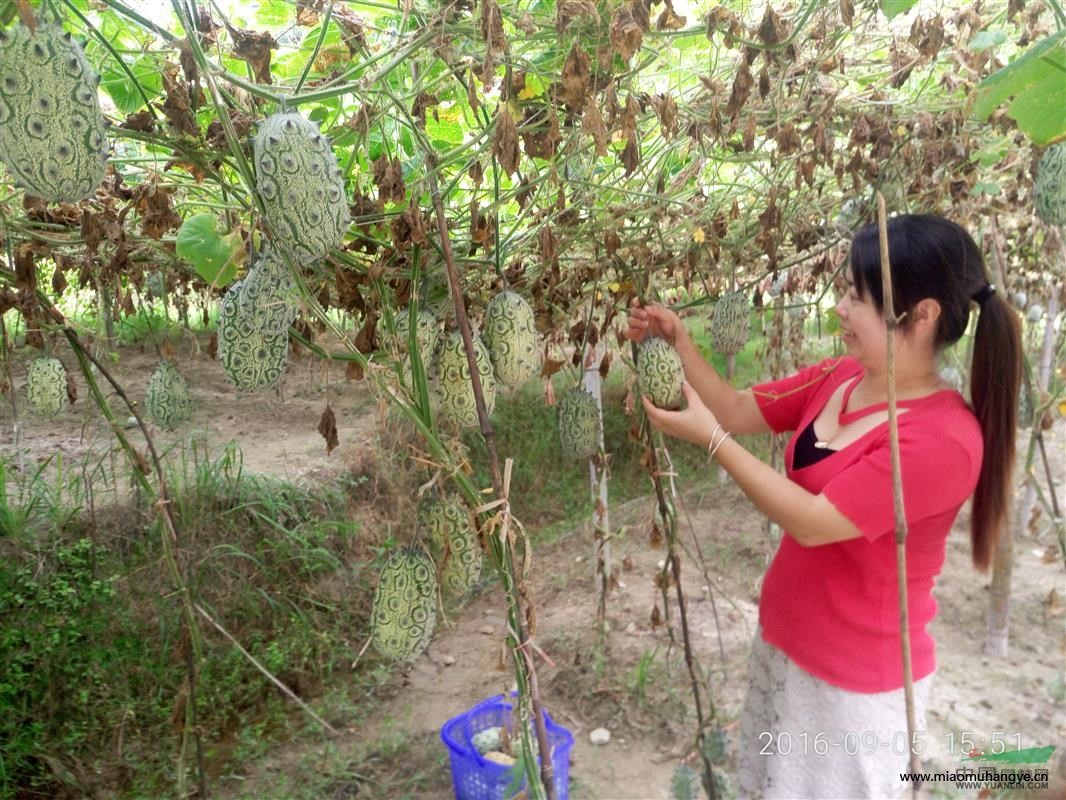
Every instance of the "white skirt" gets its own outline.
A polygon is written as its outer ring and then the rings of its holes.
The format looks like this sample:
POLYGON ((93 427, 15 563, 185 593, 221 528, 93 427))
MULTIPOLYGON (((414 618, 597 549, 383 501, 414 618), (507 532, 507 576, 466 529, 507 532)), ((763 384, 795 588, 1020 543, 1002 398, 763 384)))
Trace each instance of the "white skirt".
MULTIPOLYGON (((872 694, 851 692, 821 681, 794 664, 785 654, 762 639, 761 630, 756 633, 749 666, 749 685, 741 720, 738 747, 738 797, 747 800, 882 800, 899 797, 913 785, 901 781, 900 772, 910 772, 904 689, 872 694)), ((929 675, 914 683, 917 731, 925 731, 925 703, 933 675, 929 675)))

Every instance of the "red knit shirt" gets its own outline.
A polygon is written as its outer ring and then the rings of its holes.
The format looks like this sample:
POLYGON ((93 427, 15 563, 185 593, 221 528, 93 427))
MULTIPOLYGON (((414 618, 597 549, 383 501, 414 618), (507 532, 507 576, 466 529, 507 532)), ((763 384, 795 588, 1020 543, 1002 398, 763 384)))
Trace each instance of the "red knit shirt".
MULTIPOLYGON (((897 689, 903 685, 899 626, 894 509, 887 421, 832 455, 805 468, 793 469, 794 435, 785 455, 787 477, 814 494, 822 494, 864 534, 858 539, 805 548, 786 532, 765 577, 759 605, 763 638, 812 675, 846 690, 869 693, 897 689)), ((935 670, 935 642, 925 629, 938 609, 931 590, 944 562, 946 538, 962 504, 975 491, 984 447, 978 422, 960 394, 949 390, 898 404, 909 411, 898 416, 904 505, 908 526, 906 549, 913 674, 915 681, 935 670)), ((862 374, 862 366, 852 358, 826 360, 785 379, 752 387, 762 414, 774 431, 802 431, 821 411, 836 388, 862 374)))

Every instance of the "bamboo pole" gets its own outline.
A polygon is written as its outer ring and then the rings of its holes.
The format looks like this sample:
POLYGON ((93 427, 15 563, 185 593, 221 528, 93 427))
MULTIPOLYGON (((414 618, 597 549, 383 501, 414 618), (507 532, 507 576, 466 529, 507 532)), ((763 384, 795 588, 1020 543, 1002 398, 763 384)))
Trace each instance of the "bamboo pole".
POLYGON ((595 398, 598 414, 598 453, 589 460, 590 493, 593 504, 592 520, 594 541, 593 546, 594 590, 597 594, 597 622, 603 634, 607 633, 606 616, 606 599, 610 588, 611 558, 609 537, 608 474, 606 462, 602 406, 602 382, 599 370, 600 360, 606 352, 606 345, 602 341, 588 348, 583 361, 583 387, 595 398))
MULTIPOLYGON (((429 167, 428 180, 457 321, 466 354, 480 427, 489 457, 495 498, 506 500, 506 493, 497 455, 494 431, 487 411, 469 323, 455 262, 442 199, 435 171, 437 167, 436 153, 429 147, 424 147, 427 163, 429 167)), ((501 558, 501 575, 509 608, 510 624, 516 637, 513 647, 514 660, 520 688, 527 677, 529 682, 528 696, 533 708, 533 721, 541 757, 540 772, 544 795, 550 800, 555 798, 553 765, 533 659, 529 653, 527 632, 524 624, 517 582, 514 575, 514 551, 513 544, 506 532, 507 524, 506 518, 500 538, 501 558)), ((536 792, 535 773, 530 767, 530 790, 536 792)), ((523 741, 528 733, 524 724, 520 730, 523 741)), ((510 514, 506 502, 503 509, 505 517, 510 514)))
MULTIPOLYGON (((894 348, 895 331, 900 320, 895 316, 887 225, 887 214, 883 195, 878 191, 877 197, 883 303, 883 309, 887 332, 887 384, 888 414, 897 554, 897 580, 899 604, 901 649, 907 724, 910 771, 916 775, 920 770, 920 763, 915 747, 916 722, 911 647, 909 632, 909 612, 907 591, 906 542, 908 527, 905 514, 899 446, 898 418, 896 398, 894 348)), ((916 780, 912 785, 912 797, 917 799, 920 783, 916 780)))

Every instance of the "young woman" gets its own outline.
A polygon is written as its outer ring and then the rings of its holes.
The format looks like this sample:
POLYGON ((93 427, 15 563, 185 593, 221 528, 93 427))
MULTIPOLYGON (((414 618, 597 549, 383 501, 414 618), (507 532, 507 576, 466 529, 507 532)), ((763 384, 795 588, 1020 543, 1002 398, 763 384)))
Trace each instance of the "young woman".
MULTIPOLYGON (((790 377, 741 391, 734 389, 701 357, 677 316, 661 306, 631 307, 626 336, 639 343, 648 334, 671 340, 684 361, 686 409, 664 412, 643 399, 648 418, 660 430, 708 449, 754 504, 786 531, 763 582, 747 695, 740 725, 738 776, 742 798, 893 798, 909 788, 898 775, 909 770, 899 624, 894 511, 887 405, 887 329, 884 321, 878 229, 873 224, 858 231, 852 243, 846 293, 837 305, 847 355, 811 366, 790 377), (782 475, 746 451, 730 434, 792 431, 782 475)), ((972 495, 972 556, 978 569, 987 569, 1008 507, 1021 365, 1019 325, 1011 309, 988 282, 982 257, 972 238, 957 224, 929 214, 891 218, 888 228, 895 312, 903 316, 894 338, 894 363, 904 503, 909 532, 906 545, 910 638, 920 732, 924 727, 924 703, 935 666, 935 644, 925 628, 937 612, 932 590, 944 560, 946 538, 962 504, 972 495), (971 313, 977 313, 969 404, 937 374, 937 355, 962 337, 971 313)))

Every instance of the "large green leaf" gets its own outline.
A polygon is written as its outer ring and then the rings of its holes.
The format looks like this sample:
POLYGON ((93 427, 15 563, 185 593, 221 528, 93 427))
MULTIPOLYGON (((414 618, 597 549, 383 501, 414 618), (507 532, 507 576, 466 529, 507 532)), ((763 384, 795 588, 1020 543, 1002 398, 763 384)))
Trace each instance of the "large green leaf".
POLYGON ((974 112, 981 119, 987 119, 996 109, 1009 100, 1007 114, 1018 123, 1019 128, 1036 144, 1042 146, 1066 138, 1066 30, 1062 30, 1038 42, 1013 62, 985 79, 976 89, 974 112))
POLYGON ((882 11, 889 20, 900 14, 907 13, 917 2, 917 0, 882 0, 881 5, 882 11))
POLYGON ((202 213, 185 220, 176 237, 176 254, 191 263, 200 277, 213 287, 219 288, 228 284, 236 277, 237 267, 237 256, 241 249, 241 238, 236 232, 228 235, 219 235, 216 229, 216 218, 211 213, 202 213))
MULTIPOLYGON (((126 72, 110 60, 105 63, 101 72, 101 87, 109 94, 118 110, 124 114, 133 113, 144 106, 144 99, 134 83, 126 72)), ((140 84, 149 101, 159 94, 162 88, 160 72, 152 58, 144 56, 127 65, 130 71, 140 84)))

